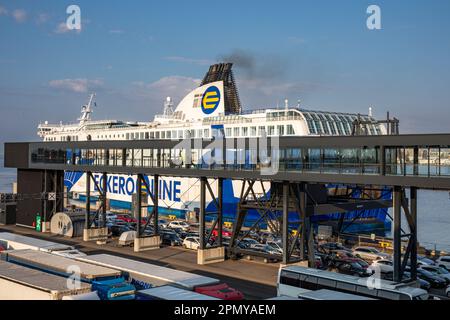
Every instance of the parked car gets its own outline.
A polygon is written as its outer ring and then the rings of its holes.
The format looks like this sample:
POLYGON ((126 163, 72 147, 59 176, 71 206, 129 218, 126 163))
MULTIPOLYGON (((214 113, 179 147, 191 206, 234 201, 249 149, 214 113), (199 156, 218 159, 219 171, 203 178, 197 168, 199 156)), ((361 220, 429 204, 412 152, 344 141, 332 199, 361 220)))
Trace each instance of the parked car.
POLYGON ((238 242, 246 247, 244 248, 253 249, 260 249, 265 247, 265 245, 260 243, 256 240, 251 238, 245 238, 241 240, 238 242))
POLYGON ((450 286, 447 286, 445 293, 446 293, 446 296, 450 298, 450 286))
POLYGON ((425 265, 423 265, 419 268, 428 271, 438 276, 443 278, 447 281, 447 285, 449 285, 450 283, 450 272, 446 269, 442 267, 425 265))
MULTIPOLYGON (((200 238, 198 237, 187 237, 183 240, 183 244, 182 244, 184 248, 189 249, 198 250, 198 249, 200 245, 200 238)), ((208 247, 211 245, 208 243, 205 245, 208 247)))
MULTIPOLYGON (((427 290, 427 291, 431 288, 431 284, 427 281, 419 277, 417 279, 419 283, 421 289, 427 290)), ((403 279, 406 280, 410 280, 411 278, 411 274, 409 271, 405 271, 403 275, 403 279)), ((384 278, 386 280, 393 281, 393 273, 389 273, 391 274, 387 274, 384 278)))
POLYGON ((366 269, 362 267, 359 263, 355 262, 337 262, 331 269, 336 272, 344 274, 362 277, 368 277, 373 274, 366 269))
POLYGON ((225 283, 221 283, 221 284, 209 286, 201 287, 196 287, 194 291, 198 293, 210 296, 224 300, 243 300, 244 298, 243 294, 239 291, 231 287, 225 283))
POLYGON ((345 250, 333 250, 330 254, 326 255, 324 255, 324 260, 329 264, 332 262, 340 261, 341 262, 356 262, 360 264, 363 267, 367 269, 369 265, 366 261, 360 258, 357 258, 352 252, 345 250))
POLYGON ((443 267, 448 270, 450 270, 450 256, 441 256, 436 260, 436 264, 441 267, 443 267))
POLYGON ((351 252, 351 250, 345 247, 341 244, 336 242, 328 242, 326 243, 320 244, 317 249, 320 253, 330 254, 332 251, 340 250, 347 251, 351 252))
POLYGON ((393 273, 394 270, 392 261, 387 259, 381 259, 377 260, 374 260, 370 266, 369 265, 369 270, 373 271, 371 272, 376 272, 376 270, 379 270, 381 274, 382 273, 393 273))
POLYGON ((435 265, 435 261, 424 256, 417 256, 417 265, 420 266, 425 265, 429 266, 433 266, 435 265))
POLYGON ((117 218, 117 214, 112 213, 108 212, 106 214, 106 221, 109 222, 114 222, 117 218))
POLYGON ((422 279, 430 283, 431 287, 434 288, 445 288, 446 286, 446 280, 443 278, 423 269, 419 268, 418 270, 417 268, 417 276, 422 279))
POLYGON ((183 239, 187 237, 199 237, 199 232, 193 232, 192 231, 182 234, 182 237, 183 239))
POLYGON ((270 249, 276 254, 281 254, 282 256, 283 252, 282 245, 281 241, 268 241, 267 240, 266 245, 272 248, 270 249))
POLYGON ((353 249, 353 253, 356 257, 371 261, 375 260, 386 259, 390 259, 390 255, 387 254, 379 251, 379 250, 373 247, 364 246, 360 246, 353 249))
POLYGON ((166 226, 169 228, 173 228, 182 229, 184 231, 189 231, 190 227, 190 226, 187 222, 183 221, 172 221, 166 226))
MULTIPOLYGON (((419 282, 420 288, 429 291, 431 287, 431 284, 427 281, 423 279, 418 277, 417 279, 419 282)), ((411 274, 410 273, 405 271, 404 274, 405 277, 411 278, 411 274)))
POLYGON ((282 250, 281 250, 270 245, 265 244, 263 248, 259 249, 255 249, 255 250, 262 251, 268 254, 275 255, 281 255, 283 254, 282 250))
POLYGON ((128 223, 132 222, 136 222, 136 218, 135 220, 131 215, 125 214, 120 214, 116 215, 116 220, 120 220, 125 222, 128 223))
MULTIPOLYGON (((227 229, 222 229, 222 237, 231 237, 232 235, 232 231, 227 229)), ((219 236, 218 235, 218 229, 216 228, 213 230, 212 231, 211 235, 215 237, 219 236)))
POLYGON ((128 231, 132 231, 135 229, 133 229, 129 226, 125 224, 113 224, 108 226, 109 232, 113 237, 120 237, 120 235, 124 232, 128 231))
POLYGON ((165 244, 167 244, 171 246, 180 246, 183 244, 183 240, 176 234, 165 232, 161 232, 160 234, 162 243, 165 244))

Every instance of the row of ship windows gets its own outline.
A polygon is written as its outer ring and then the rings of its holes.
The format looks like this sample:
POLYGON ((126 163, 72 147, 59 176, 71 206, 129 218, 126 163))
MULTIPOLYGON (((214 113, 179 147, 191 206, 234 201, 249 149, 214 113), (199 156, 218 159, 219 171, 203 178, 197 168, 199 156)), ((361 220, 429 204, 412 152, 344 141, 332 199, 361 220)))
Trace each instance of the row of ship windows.
MULTIPOLYGON (((97 135, 94 137, 98 140, 105 139, 116 139, 135 140, 158 139, 172 139, 195 138, 210 138, 210 129, 193 129, 191 130, 176 130, 166 131, 144 132, 125 133, 121 134, 97 135)), ((277 136, 291 135, 295 135, 295 131, 293 125, 278 125, 276 126, 260 126, 242 127, 226 128, 224 133, 222 129, 213 129, 213 136, 218 136, 235 137, 262 136, 266 135, 270 136, 279 135, 277 136)), ((47 137, 45 141, 78 141, 78 136, 63 136, 58 138, 54 137, 47 137)))
POLYGON ((78 141, 79 139, 79 137, 77 136, 63 136, 59 137, 47 137, 43 140, 46 141, 78 141))
MULTIPOLYGON (((226 128, 224 133, 222 129, 213 129, 212 136, 223 136, 225 132, 225 137, 241 137, 270 135, 277 135, 281 136, 286 135, 294 135, 295 131, 292 125, 280 125, 276 126, 261 126, 226 128)), ((190 130, 181 130, 149 132, 126 133, 126 140, 162 139, 202 138, 210 138, 210 129, 194 129, 190 130)), ((98 138, 103 138, 103 135, 98 138)))
MULTIPOLYGON (((345 122, 335 122, 312 120, 306 120, 311 134, 344 135, 350 135, 352 132, 352 124, 345 122)), ((374 135, 380 135, 381 131, 379 127, 374 125, 363 125, 363 129, 367 134, 374 135)))

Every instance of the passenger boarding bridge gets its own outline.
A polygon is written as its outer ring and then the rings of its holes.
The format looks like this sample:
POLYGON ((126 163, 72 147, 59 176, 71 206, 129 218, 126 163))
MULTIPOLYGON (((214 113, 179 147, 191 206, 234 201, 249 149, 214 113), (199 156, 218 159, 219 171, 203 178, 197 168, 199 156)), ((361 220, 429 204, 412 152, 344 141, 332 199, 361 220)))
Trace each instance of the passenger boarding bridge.
MULTIPOLYGON (((342 136, 302 137, 216 139, 209 141, 194 139, 177 141, 159 140, 5 143, 5 167, 18 168, 18 194, 40 193, 44 195, 42 199, 18 201, 18 219, 37 212, 42 212, 44 222, 49 220, 53 212, 62 211, 63 185, 64 171, 82 171, 92 177, 92 172, 103 173, 102 186, 96 185, 96 190, 100 190, 100 199, 103 203, 95 218, 100 217, 103 225, 94 225, 90 215, 91 179, 87 179, 86 186, 87 205, 85 231, 86 238, 95 234, 89 230, 104 227, 106 212, 106 184, 108 174, 132 174, 138 176, 137 191, 138 213, 142 214, 142 193, 147 192, 153 203, 151 215, 144 226, 138 217, 138 237, 134 250, 148 249, 159 247, 159 242, 155 242, 158 232, 158 188, 151 189, 143 175, 153 176, 156 186, 160 176, 181 177, 195 177, 200 179, 200 235, 199 263, 207 263, 224 260, 225 250, 222 244, 223 210, 223 179, 244 180, 231 241, 226 252, 230 257, 246 251, 237 246, 238 240, 249 234, 242 227, 248 209, 257 209, 261 216, 261 220, 267 220, 271 212, 281 212, 281 231, 283 246, 283 263, 293 262, 296 244, 300 242, 300 260, 308 259, 310 267, 314 265, 314 248, 311 217, 315 215, 379 208, 393 207, 394 280, 400 281, 408 261, 415 267, 417 259, 417 189, 450 190, 450 134, 432 134, 427 135, 342 136), (358 185, 367 190, 375 190, 388 186, 393 192, 393 201, 369 196, 357 200, 345 195, 325 196, 321 187, 326 184, 358 185), (211 230, 218 229, 218 246, 211 248, 206 246, 212 231, 206 232, 206 215, 214 216, 211 230), (254 186, 263 181, 271 182, 270 192, 262 196, 255 193, 254 186), (211 195, 217 210, 213 212, 206 212, 206 193, 211 195), (297 232, 291 233, 293 222, 289 220, 288 212, 298 212, 297 232), (143 232, 150 222, 155 226, 153 235, 144 237, 143 232), (218 180, 218 187, 215 193, 209 182, 212 178, 218 180), (406 219, 406 229, 402 227, 402 211, 406 219)), ((416 279, 416 271, 412 268, 412 278, 416 279)))

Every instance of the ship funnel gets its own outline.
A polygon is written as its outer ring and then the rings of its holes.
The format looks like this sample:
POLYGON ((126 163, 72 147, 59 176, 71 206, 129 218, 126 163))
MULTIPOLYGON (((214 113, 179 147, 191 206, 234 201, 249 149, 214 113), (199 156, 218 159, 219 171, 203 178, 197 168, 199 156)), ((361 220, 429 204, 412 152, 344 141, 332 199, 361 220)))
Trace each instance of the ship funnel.
POLYGON ((223 81, 224 89, 225 101, 225 112, 228 113, 239 114, 242 110, 238 92, 236 84, 232 70, 232 63, 219 63, 210 66, 209 70, 206 74, 202 81, 200 86, 206 85, 206 84, 219 81, 223 81))

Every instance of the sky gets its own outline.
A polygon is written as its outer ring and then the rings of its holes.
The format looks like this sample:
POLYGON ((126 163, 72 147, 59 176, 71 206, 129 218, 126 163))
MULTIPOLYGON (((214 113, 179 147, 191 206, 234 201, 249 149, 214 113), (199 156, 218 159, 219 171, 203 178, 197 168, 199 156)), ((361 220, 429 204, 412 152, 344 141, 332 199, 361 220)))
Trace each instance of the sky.
POLYGON ((24 1, 0 0, 0 152, 5 141, 35 141, 37 123, 47 120, 55 123, 75 121, 78 117, 81 105, 86 103, 90 92, 96 92, 97 106, 92 117, 96 119, 110 119, 150 121, 156 113, 162 113, 164 97, 171 96, 177 102, 188 92, 198 85, 211 63, 222 61, 233 62, 240 96, 245 110, 281 106, 286 97, 294 107, 299 99, 302 107, 308 109, 366 113, 371 105, 377 118, 385 118, 387 112, 400 119, 401 133, 423 133, 450 132, 450 0, 418 1, 323 1, 234 1, 182 1, 54 0, 24 1), (81 8, 81 30, 68 30, 65 24, 68 15, 65 10, 73 3, 81 8), (368 5, 378 5, 381 11, 381 30, 368 30, 366 22, 368 5))

